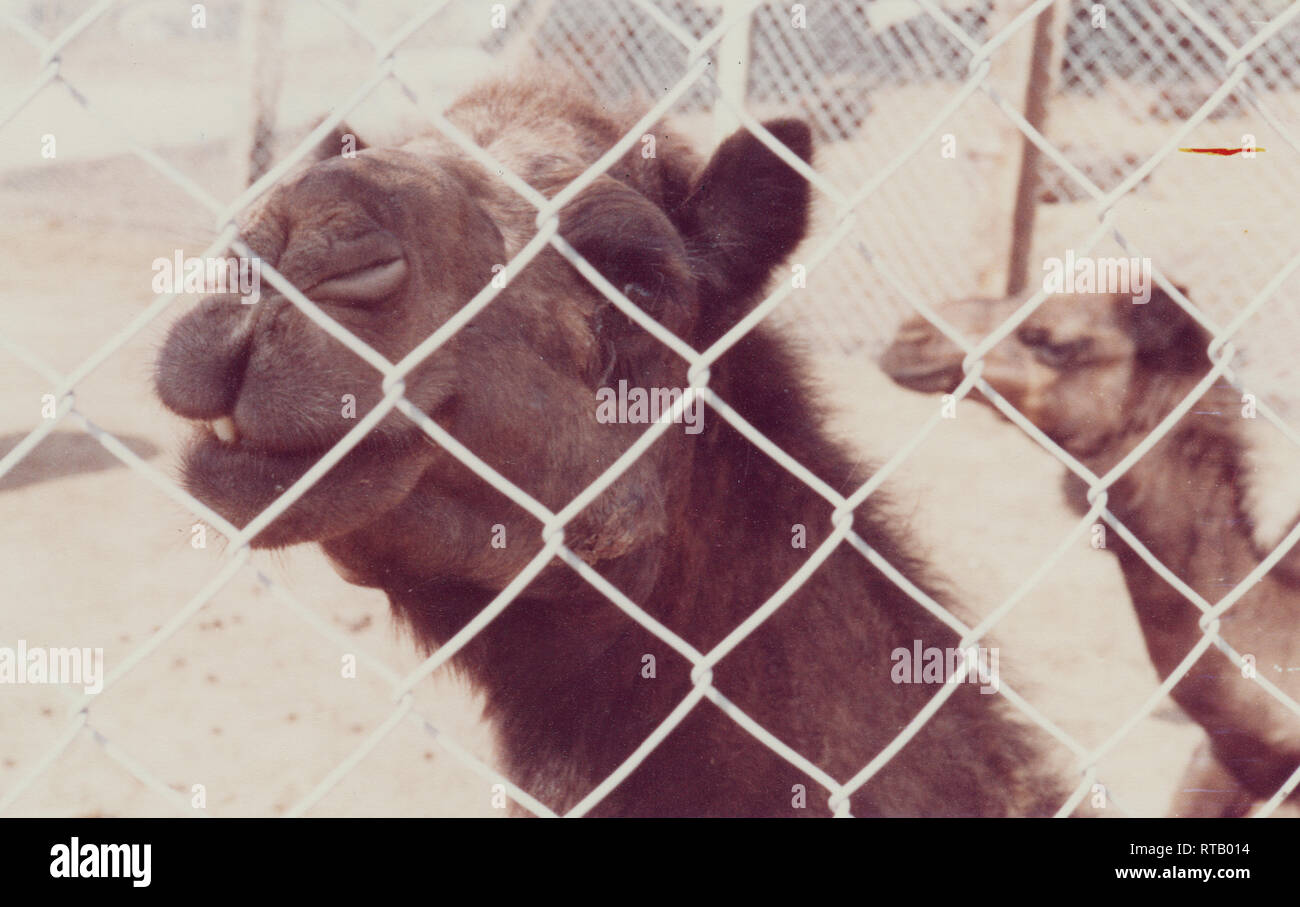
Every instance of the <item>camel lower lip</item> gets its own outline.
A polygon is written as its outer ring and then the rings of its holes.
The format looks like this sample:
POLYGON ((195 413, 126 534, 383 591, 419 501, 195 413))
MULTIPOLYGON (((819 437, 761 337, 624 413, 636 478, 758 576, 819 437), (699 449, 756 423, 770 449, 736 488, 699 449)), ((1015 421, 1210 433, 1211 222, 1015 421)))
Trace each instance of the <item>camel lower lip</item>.
MULTIPOLYGON (((266 450, 250 445, 246 437, 235 444, 224 444, 212 431, 201 431, 188 449, 181 464, 185 487, 195 498, 241 529, 279 499, 333 448, 286 451, 266 450)), ((413 435, 406 438, 364 438, 299 496, 291 508, 294 513, 315 512, 346 489, 354 487, 377 459, 388 461, 392 466, 390 477, 403 468, 400 464, 409 463, 411 450, 424 448, 413 435)), ((281 544, 283 515, 254 542, 255 546, 281 544)))
POLYGON ((191 446, 185 459, 184 474, 190 488, 205 503, 218 506, 222 501, 264 498, 266 504, 271 503, 276 493, 285 490, 310 469, 313 464, 326 454, 328 450, 309 450, 297 452, 276 452, 257 449, 244 442, 227 443, 213 434, 205 433, 191 446))
MULTIPOLYGON (((258 450, 243 442, 226 444, 213 434, 205 432, 191 445, 184 458, 183 473, 185 487, 196 498, 238 528, 243 528, 281 497, 326 454, 328 450, 311 450, 288 453, 258 450)), ((336 469, 327 473, 300 495, 291 509, 314 508, 310 502, 323 494, 328 496, 340 481, 347 481, 347 471, 340 473, 336 469)), ((253 540, 254 547, 268 547, 304 540, 286 535, 282 516, 253 540)))
POLYGON ((326 455, 331 447, 280 450, 264 447, 235 432, 233 439, 226 435, 214 422, 209 431, 200 433, 194 445, 195 449, 202 447, 218 454, 224 453, 242 458, 257 458, 280 461, 316 460, 326 455))
MULTIPOLYGON (((325 539, 361 527, 395 507, 409 494, 432 457, 433 449, 413 433, 403 437, 366 437, 293 499, 286 508, 250 540, 253 548, 273 548, 325 539)), ((330 450, 320 449, 289 452, 263 451, 249 445, 246 439, 235 445, 224 445, 212 432, 202 432, 186 451, 182 467, 185 490, 239 530, 249 525, 293 488, 330 450)))
POLYGON ((890 376, 898 383, 909 388, 926 391, 945 390, 960 382, 961 374, 948 369, 935 370, 931 369, 916 369, 912 370, 893 371, 890 376))

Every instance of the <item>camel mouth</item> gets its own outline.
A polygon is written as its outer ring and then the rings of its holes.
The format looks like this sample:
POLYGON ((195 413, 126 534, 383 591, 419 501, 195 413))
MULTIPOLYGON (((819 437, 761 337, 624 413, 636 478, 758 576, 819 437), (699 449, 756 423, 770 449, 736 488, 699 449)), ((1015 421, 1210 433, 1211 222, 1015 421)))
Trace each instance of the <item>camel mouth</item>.
MULTIPOLYGON (((182 457, 181 476, 185 490, 236 527, 243 529, 289 490, 331 450, 334 445, 285 451, 264 448, 243 438, 225 441, 211 424, 201 423, 182 457)), ((401 472, 400 463, 411 459, 411 452, 419 447, 415 433, 402 437, 366 436, 310 486, 284 512, 258 533, 251 543, 253 548, 277 548, 299 543, 323 540, 332 534, 332 504, 351 491, 381 486, 392 480, 392 476, 376 476, 376 463, 388 464, 392 471, 401 472)))
MULTIPOLYGON (((199 422, 188 446, 187 463, 197 458, 217 469, 223 468, 234 470, 252 466, 287 477, 292 476, 294 481, 330 452, 342 438, 333 439, 323 444, 312 444, 289 448, 274 447, 254 440, 241 432, 229 416, 214 420, 199 422)), ((421 439, 423 432, 414 427, 400 435, 381 434, 374 429, 352 447, 336 467, 355 455, 374 456, 392 456, 410 448, 421 439)))
POLYGON ((291 451, 272 450, 251 443, 245 438, 223 436, 223 432, 209 424, 199 426, 183 457, 182 472, 186 487, 202 501, 238 525, 247 524, 257 513, 245 513, 256 502, 262 503, 258 511, 271 503, 298 480, 329 451, 329 447, 291 451))
POLYGON ((191 450, 199 448, 209 449, 213 456, 227 455, 241 461, 252 459, 287 462, 304 459, 314 460, 324 456, 338 440, 325 444, 305 444, 294 447, 269 445, 241 428, 230 415, 213 419, 191 421, 195 428, 189 443, 191 450))
POLYGON ((889 377, 898 384, 906 388, 924 393, 949 392, 961 382, 963 375, 960 367, 946 364, 938 365, 927 365, 921 364, 895 367, 888 369, 889 377))

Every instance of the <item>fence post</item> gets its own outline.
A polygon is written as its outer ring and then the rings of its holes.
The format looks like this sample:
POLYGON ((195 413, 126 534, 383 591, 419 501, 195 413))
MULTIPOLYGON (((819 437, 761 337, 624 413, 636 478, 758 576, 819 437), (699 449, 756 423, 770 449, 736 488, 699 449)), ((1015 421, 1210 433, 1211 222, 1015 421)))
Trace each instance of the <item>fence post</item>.
MULTIPOLYGON (((994 161, 990 182, 981 203, 983 221, 987 227, 988 254, 978 276, 978 292, 983 295, 1000 296, 1007 287, 1015 237, 1013 201, 1017 197, 1026 142, 1017 126, 1001 114, 994 117, 987 136, 988 146, 979 150, 994 161)), ((1015 106, 1025 98, 1029 86, 1033 55, 1035 27, 1022 26, 991 58, 991 68, 987 82, 1015 106)), ((1031 4, 1032 0, 994 0, 989 17, 988 35, 996 35, 1031 4)), ((1050 13, 1050 6, 1039 18, 1050 13)))
MULTIPOLYGON (((1046 124, 1049 100, 1060 72, 1066 29, 1069 23, 1069 8, 1059 12, 1054 5, 1046 8, 1037 18, 1033 33, 1032 57, 1025 94, 1024 115, 1029 124, 1042 133, 1046 124)), ((1008 259, 1006 294, 1013 297, 1026 289, 1030 281, 1029 269, 1037 204, 1038 176, 1042 153, 1027 137, 1022 137, 1021 165, 1014 203, 1010 254, 1008 259)))

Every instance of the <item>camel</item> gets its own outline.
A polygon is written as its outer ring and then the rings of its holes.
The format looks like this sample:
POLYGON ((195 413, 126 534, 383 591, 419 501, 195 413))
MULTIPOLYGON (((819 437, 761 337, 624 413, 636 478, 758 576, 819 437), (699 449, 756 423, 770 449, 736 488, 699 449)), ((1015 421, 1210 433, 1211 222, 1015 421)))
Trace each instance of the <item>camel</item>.
MULTIPOLYGON (((1085 294, 1051 296, 985 357, 984 379, 1037 427, 1100 477, 1119 462, 1203 379, 1210 368, 1207 332, 1165 292, 1157 288, 1148 304, 1135 304, 1129 295, 1085 294)), ((1259 499, 1278 495, 1251 482, 1255 467, 1241 393, 1222 380, 1210 388, 1172 430, 1109 489, 1108 508, 1165 565, 1212 605, 1259 564, 1296 521, 1264 517, 1259 499)), ((1170 811, 1181 816, 1239 816, 1276 793, 1300 763, 1300 718, 1243 674, 1219 648, 1210 647, 1172 691, 1173 699, 1208 735, 1188 769, 1170 811)), ((1260 673, 1300 701, 1300 676, 1286 668, 1300 664, 1300 549, 1293 549, 1222 616, 1221 635, 1242 654, 1253 654, 1260 673)), ((1108 533, 1106 547, 1117 556, 1152 661, 1162 679, 1168 677, 1203 635, 1197 624, 1202 612, 1154 571, 1117 533, 1108 533)), ((950 393, 963 378, 961 349, 919 315, 904 324, 882 359, 882 368, 901 386, 928 393, 950 393)), ((1010 300, 970 299, 941 305, 936 313, 974 343, 987 336, 1027 300, 1027 296, 1010 300)), ((1084 481, 1067 472, 1066 496, 1079 513, 1088 510, 1084 481)))
MULTIPOLYGON (((536 232, 536 211, 457 146, 435 135, 319 162, 275 188, 242 231, 246 242, 329 314, 392 362, 401 359, 479 292, 536 232)), ((405 397, 483 461, 555 513, 593 482, 649 427, 644 422, 597 419, 598 397, 610 388, 681 389, 688 385, 686 362, 611 303, 550 247, 405 380, 405 397)), ((698 432, 674 426, 564 527, 564 546, 630 600, 702 653, 716 646, 793 576, 832 531, 832 506, 709 409, 698 432)), ((746 131, 736 132, 704 163, 675 132, 659 125, 653 155, 641 141, 561 210, 559 235, 639 307, 696 350, 706 349, 750 310, 807 230, 811 190, 797 172, 746 131)), ((452 661, 484 695, 506 777, 553 810, 569 811, 625 762, 692 690, 691 662, 636 623, 560 558, 554 558, 452 661)), ((396 615, 428 652, 452 638, 522 571, 543 547, 540 522, 440 447, 406 416, 393 412, 303 496, 252 539, 256 549, 318 542, 347 581, 385 589, 396 615)), ((206 298, 175 323, 158 356, 155 389, 169 410, 198 423, 181 463, 187 491, 238 526, 244 527, 353 426, 339 402, 353 394, 359 419, 381 399, 379 374, 265 284, 255 306, 221 295, 206 298)), ((786 603, 712 667, 713 687, 771 733, 843 785, 898 735, 941 687, 893 681, 895 651, 915 645, 953 647, 959 638, 848 544, 840 544, 786 603)), ((850 798, 858 816, 1042 815, 1058 811, 1068 796, 1045 765, 1043 740, 998 697, 964 682, 905 747, 850 798)), ((831 814, 818 783, 705 699, 588 815, 773 816, 831 814)), ((579 90, 545 78, 491 82, 464 95, 446 114, 461 131, 545 196, 552 198, 623 136, 636 117, 610 113, 579 90)), ((868 477, 826 433, 803 373, 781 338, 761 325, 710 366, 709 388, 773 443, 846 495, 868 477)), ((854 513, 855 532, 928 595, 953 602, 891 521, 888 502, 874 494, 854 513)), ((802 160, 811 160, 811 130, 800 120, 771 120, 764 127, 802 160)))

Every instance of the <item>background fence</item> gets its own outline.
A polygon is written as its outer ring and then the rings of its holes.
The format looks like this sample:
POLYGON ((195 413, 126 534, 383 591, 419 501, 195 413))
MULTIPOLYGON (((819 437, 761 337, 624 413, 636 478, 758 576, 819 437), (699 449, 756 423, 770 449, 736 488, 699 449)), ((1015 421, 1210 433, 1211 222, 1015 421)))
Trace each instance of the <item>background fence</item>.
MULTIPOLYGON (((110 722, 110 699, 158 702, 130 684, 196 627, 230 581, 246 572, 302 626, 318 631, 324 645, 354 651, 358 640, 242 547, 271 513, 240 533, 181 492, 152 458, 166 443, 153 430, 105 432, 83 394, 106 369, 124 369, 97 401, 115 415, 139 406, 148 389, 146 372, 121 362, 176 306, 123 285, 89 284, 119 301, 89 315, 62 261, 101 281, 124 237, 97 248, 84 234, 147 228, 183 246, 219 253, 259 191, 300 160, 322 115, 347 120, 365 137, 385 142, 438 124, 437 112, 470 75, 533 58, 569 66, 605 100, 671 111, 694 135, 715 137, 748 114, 800 110, 817 130, 818 228, 805 249, 834 293, 773 295, 763 311, 818 356, 867 359, 880 351, 903 315, 955 296, 1002 294, 1017 265, 1063 251, 1149 255, 1161 273, 1191 288, 1189 303, 1239 358, 1215 362, 1219 372, 1262 396, 1264 417, 1296 444, 1294 344, 1300 333, 1294 232, 1300 96, 1293 71, 1300 38, 1297 8, 1281 3, 1114 3, 1101 28, 1091 3, 815 2, 801 5, 806 27, 795 28, 790 4, 532 0, 502 4, 508 26, 493 28, 491 3, 367 4, 323 1, 297 4, 209 3, 202 29, 172 3, 5 4, 5 93, 0 99, 0 187, 18 218, 70 235, 68 248, 11 241, 14 257, 0 334, 14 391, 5 398, 12 441, 0 464, 10 491, 50 475, 21 472, 52 449, 104 466, 56 429, 78 428, 182 509, 203 517, 231 540, 225 563, 189 560, 191 574, 161 588, 148 562, 112 573, 154 604, 182 602, 152 614, 113 658, 104 699, 76 700, 59 728, 17 742, 1 769, 0 808, 38 812, 60 799, 56 781, 85 763, 69 756, 87 741, 152 793, 191 815, 190 786, 179 780, 184 754, 135 747, 144 720, 129 710, 110 722), (1177 146, 1236 146, 1248 132, 1268 151, 1253 161, 1180 155, 1177 146), (67 295, 32 292, 22 274, 57 273, 67 295), (37 160, 45 135, 59 140, 58 166, 37 160), (37 418, 45 393, 59 404, 56 419, 37 418), (938 153, 945 136, 955 141, 955 159, 938 153), (741 58, 740 74, 717 63, 741 58), (250 161, 257 185, 243 189, 250 161)), ((412 716, 456 762, 537 812, 549 811, 490 769, 490 758, 426 715, 417 684, 451 655, 446 647, 429 662, 395 669, 381 656, 362 659, 396 695, 382 719, 346 729, 335 765, 279 799, 237 809, 301 814, 351 780, 412 716)), ((32 591, 58 598, 59 578, 5 601, 3 637, 33 637, 54 618, 112 636, 104 615, 90 613, 105 567, 83 553, 94 546, 35 498, 13 523, 64 552, 57 569, 84 576, 81 594, 34 617, 32 591)), ((1130 713, 1109 716, 1103 742, 1089 745, 1013 692, 1013 700, 1076 757, 1082 780, 1065 812, 1092 790, 1102 764, 1163 701, 1155 696, 1130 713)), ((978 636, 1004 617, 1104 512, 1104 496, 978 626, 978 636)), ((891 454, 867 488, 834 504, 858 502, 910 461, 939 423, 936 413, 891 454)), ((442 444, 452 441, 400 398, 400 377, 413 363, 381 366, 388 408, 399 407, 442 444)), ((821 779, 833 804, 870 778, 881 759, 852 779, 831 779, 779 746, 778 751, 821 779)), ((92 493, 67 505, 108 532, 118 516, 92 493)), ((1216 621, 1259 573, 1217 603, 1205 602, 1207 644, 1221 645, 1216 621)), ((497 477, 484 476, 554 529, 558 518, 497 477)), ((63 715, 69 704, 41 691, 39 708, 63 715)), ((277 692, 261 681, 245 692, 260 703, 277 692)), ((683 652, 703 669, 720 653, 683 652)), ((386 408, 348 437, 353 444, 386 408)), ((245 746, 266 740, 255 728, 245 746)))

